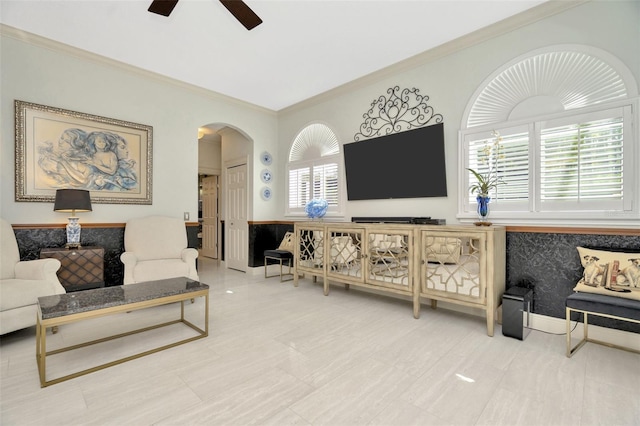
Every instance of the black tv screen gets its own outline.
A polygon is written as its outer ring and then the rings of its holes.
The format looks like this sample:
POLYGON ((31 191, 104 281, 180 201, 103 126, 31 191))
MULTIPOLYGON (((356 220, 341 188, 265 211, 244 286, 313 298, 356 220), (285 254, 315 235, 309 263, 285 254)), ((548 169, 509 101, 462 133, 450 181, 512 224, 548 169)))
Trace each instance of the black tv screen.
POLYGON ((433 125, 344 145, 345 170, 348 200, 366 200, 447 196, 444 139, 443 123, 433 125))

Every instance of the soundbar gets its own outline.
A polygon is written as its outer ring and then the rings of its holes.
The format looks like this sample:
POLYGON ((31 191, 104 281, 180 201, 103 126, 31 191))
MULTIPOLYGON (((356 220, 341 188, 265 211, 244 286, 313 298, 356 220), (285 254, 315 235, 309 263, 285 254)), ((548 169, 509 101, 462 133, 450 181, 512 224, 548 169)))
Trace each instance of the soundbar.
POLYGON ((436 225, 446 225, 446 219, 433 219, 429 217, 425 218, 419 217, 415 217, 417 218, 412 218, 411 223, 414 224, 436 225))
POLYGON ((352 217, 352 222, 359 223, 391 223, 414 224, 443 225, 446 225, 446 219, 433 219, 429 217, 352 217))

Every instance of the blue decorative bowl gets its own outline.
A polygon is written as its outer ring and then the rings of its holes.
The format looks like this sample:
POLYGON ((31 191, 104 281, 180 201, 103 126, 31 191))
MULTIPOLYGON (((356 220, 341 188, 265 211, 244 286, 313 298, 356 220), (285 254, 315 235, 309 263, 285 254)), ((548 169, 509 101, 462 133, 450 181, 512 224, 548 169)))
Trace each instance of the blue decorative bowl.
POLYGON ((328 202, 323 199, 312 199, 307 203, 305 207, 305 211, 308 217, 312 219, 321 218, 326 214, 328 207, 328 202))

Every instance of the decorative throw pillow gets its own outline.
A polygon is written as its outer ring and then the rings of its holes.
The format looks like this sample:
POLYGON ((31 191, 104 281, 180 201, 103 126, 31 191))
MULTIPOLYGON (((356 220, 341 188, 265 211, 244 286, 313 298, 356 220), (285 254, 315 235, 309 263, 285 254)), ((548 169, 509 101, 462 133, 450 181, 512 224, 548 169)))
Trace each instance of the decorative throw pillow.
POLYGON ((280 245, 277 250, 282 250, 291 252, 292 254, 294 251, 294 237, 293 232, 286 232, 280 245))
POLYGON ((583 276, 574 288, 575 291, 588 292, 628 298, 640 300, 640 253, 608 251, 577 247, 584 270, 583 276))

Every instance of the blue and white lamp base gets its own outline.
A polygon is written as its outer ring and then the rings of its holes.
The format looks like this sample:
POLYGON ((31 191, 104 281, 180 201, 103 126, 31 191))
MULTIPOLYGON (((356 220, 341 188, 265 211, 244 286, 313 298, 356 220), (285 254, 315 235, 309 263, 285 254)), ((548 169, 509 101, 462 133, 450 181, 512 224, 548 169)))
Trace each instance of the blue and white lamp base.
POLYGON ((76 248, 80 247, 80 242, 81 226, 79 223, 79 217, 69 217, 69 222, 66 227, 67 238, 67 242, 65 246, 69 248, 76 248))

